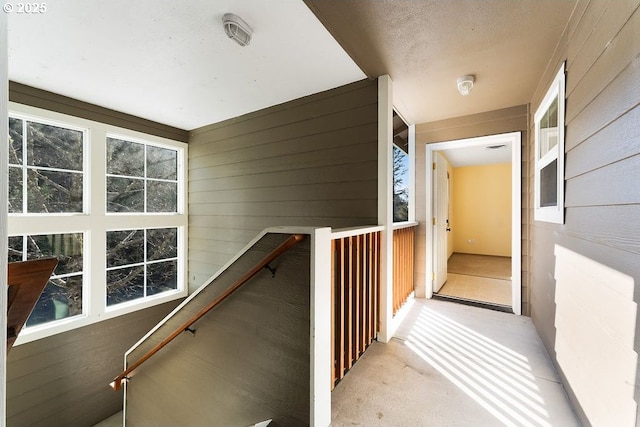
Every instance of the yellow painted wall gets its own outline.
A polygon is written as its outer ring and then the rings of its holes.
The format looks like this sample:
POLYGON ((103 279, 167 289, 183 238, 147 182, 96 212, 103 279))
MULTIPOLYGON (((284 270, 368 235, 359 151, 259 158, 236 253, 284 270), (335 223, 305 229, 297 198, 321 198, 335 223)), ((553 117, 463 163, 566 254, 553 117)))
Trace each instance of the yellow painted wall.
POLYGON ((511 164, 497 164, 491 165, 460 167, 454 168, 453 173, 455 179, 451 182, 452 188, 453 214, 451 224, 453 231, 453 252, 505 256, 511 256, 511 164))

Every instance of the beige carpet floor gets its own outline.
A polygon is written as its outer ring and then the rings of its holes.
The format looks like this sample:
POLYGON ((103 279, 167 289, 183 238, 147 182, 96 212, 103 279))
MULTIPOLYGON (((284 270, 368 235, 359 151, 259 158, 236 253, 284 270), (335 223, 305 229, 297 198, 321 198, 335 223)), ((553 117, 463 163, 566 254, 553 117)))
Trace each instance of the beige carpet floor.
POLYGON ((512 302, 511 295, 512 293, 510 280, 497 279, 477 276, 464 275, 453 273, 448 273, 447 281, 437 294, 442 295, 495 304, 511 306, 512 302))
POLYGON ((447 281, 437 294, 458 298, 508 306, 512 305, 511 259, 507 257, 454 253, 449 259, 447 281))
POLYGON ((453 253, 448 262, 448 272, 452 273, 508 280, 511 280, 511 257, 506 257, 485 255, 453 253))

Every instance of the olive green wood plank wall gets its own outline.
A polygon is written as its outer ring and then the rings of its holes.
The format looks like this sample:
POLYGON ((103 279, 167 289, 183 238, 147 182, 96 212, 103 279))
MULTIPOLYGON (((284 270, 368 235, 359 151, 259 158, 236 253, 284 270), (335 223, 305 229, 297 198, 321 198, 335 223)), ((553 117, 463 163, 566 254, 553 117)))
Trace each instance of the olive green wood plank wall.
MULTIPOLYGON (((297 427, 310 424, 310 241, 308 237, 281 255, 270 264, 276 271, 275 277, 265 268, 221 304, 192 325, 195 334, 183 333, 135 371, 127 386, 127 426, 248 426, 271 418, 280 427, 297 427)), ((127 362, 132 363, 216 298, 281 243, 291 235, 269 233, 240 257, 234 264, 162 326, 144 343, 130 354, 127 362)))
POLYGON ((364 80, 192 131, 189 140, 189 287, 194 289, 203 283, 263 229, 272 226, 292 225, 344 227, 377 224, 377 81, 364 80))
POLYGON ((46 427, 91 426, 122 409, 123 391, 115 392, 109 386, 109 382, 122 371, 124 353, 180 302, 176 301, 76 329, 12 348, 7 358, 7 427, 40 426, 46 427))

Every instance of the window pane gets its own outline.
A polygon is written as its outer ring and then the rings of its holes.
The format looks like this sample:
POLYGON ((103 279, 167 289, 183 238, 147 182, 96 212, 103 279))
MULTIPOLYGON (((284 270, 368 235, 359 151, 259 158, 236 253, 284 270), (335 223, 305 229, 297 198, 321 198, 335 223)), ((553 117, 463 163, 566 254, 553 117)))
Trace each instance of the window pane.
POLYGON ((56 257, 58 260, 58 264, 53 274, 58 275, 73 273, 82 272, 83 268, 83 233, 70 233, 68 234, 34 235, 27 237, 27 259, 36 259, 46 257, 56 257))
POLYGON ((13 164, 20 165, 24 162, 22 160, 23 152, 23 121, 19 119, 9 117, 9 164, 13 164))
POLYGON ((80 171, 83 169, 83 132, 54 126, 31 122, 27 122, 27 132, 28 136, 27 147, 27 160, 29 165, 80 171))
POLYGON ((408 210, 409 195, 409 127, 397 112, 393 110, 393 186, 392 190, 393 208, 393 222, 399 222, 408 221, 409 217, 409 208, 408 210))
POLYGON ((127 141, 111 138, 107 138, 107 174, 122 175, 136 177, 144 177, 144 145, 127 141))
POLYGON ((139 179, 122 178, 114 177, 107 177, 107 208, 108 212, 144 212, 144 181, 139 179))
POLYGON ((177 289, 177 261, 167 261, 169 262, 164 262, 149 264, 147 267, 147 295, 154 295, 159 293, 177 289))
POLYGON ((393 221, 396 222, 408 221, 408 154, 394 144, 393 149, 393 221))
POLYGON ((83 178, 82 174, 71 172, 67 172, 47 171, 35 169, 29 169, 27 175, 27 206, 28 212, 35 213, 79 213, 83 212, 83 178))
POLYGON ((12 236, 8 238, 8 262, 16 262, 23 261, 23 236, 12 236))
POLYGON ((144 230, 128 230, 126 231, 111 231, 107 232, 107 267, 112 267, 140 263, 144 262, 144 230))
POLYGON ((108 306, 137 299, 144 297, 144 266, 138 266, 134 267, 107 271, 107 304, 108 306))
POLYGON ((8 210, 9 213, 21 213, 23 209, 23 168, 9 167, 8 210))
POLYGON ((151 178, 173 180, 177 180, 177 151, 175 150, 151 146, 147 146, 147 177, 151 178))
POLYGON ((177 183, 156 181, 147 181, 147 192, 148 196, 147 201, 147 212, 177 212, 177 183))
POLYGON ((558 144, 558 98, 556 97, 543 116, 540 121, 540 136, 539 134, 540 142, 539 146, 540 148, 539 159, 543 157, 547 153, 558 144))
POLYGON ((177 257, 177 228, 167 228, 165 229, 151 229, 147 230, 147 260, 150 261, 177 257))
POLYGON ((48 282, 26 323, 26 326, 32 326, 77 315, 82 314, 82 276, 79 275, 62 278, 54 278, 48 282))
POLYGON ((540 207, 557 206, 557 159, 556 159, 540 170, 540 207))

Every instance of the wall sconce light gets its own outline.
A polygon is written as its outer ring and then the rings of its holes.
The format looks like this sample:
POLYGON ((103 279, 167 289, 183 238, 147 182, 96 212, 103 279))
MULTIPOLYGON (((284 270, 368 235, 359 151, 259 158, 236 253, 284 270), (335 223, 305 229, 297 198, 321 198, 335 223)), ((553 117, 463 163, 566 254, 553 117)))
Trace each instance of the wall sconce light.
POLYGON ((250 42, 252 34, 252 29, 247 23, 235 14, 228 13, 223 15, 222 20, 225 32, 227 36, 235 41, 242 46, 247 46, 250 42))
POLYGON ((473 75, 464 75, 466 76, 459 77, 457 80, 457 87, 460 94, 464 96, 468 95, 472 89, 474 84, 475 78, 473 75))

